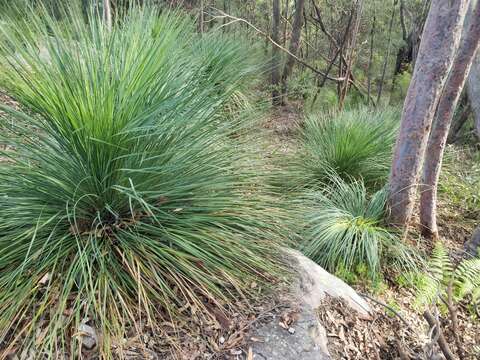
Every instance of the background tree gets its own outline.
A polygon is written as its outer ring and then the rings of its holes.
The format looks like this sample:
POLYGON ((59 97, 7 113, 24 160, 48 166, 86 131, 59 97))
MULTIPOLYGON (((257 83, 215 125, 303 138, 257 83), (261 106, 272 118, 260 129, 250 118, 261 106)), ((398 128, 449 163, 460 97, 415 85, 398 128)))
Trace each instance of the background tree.
MULTIPOLYGON (((289 52, 294 55, 296 55, 300 44, 300 40, 303 23, 303 12, 305 0, 297 0, 296 2, 294 18, 292 26, 292 31, 289 49, 289 52)), ((295 58, 289 55, 285 64, 283 71, 281 80, 282 86, 281 103, 284 104, 286 99, 288 88, 287 83, 288 79, 291 74, 293 66, 295 62, 295 58)))
POLYGON ((425 26, 414 72, 404 105, 400 130, 395 148, 389 184, 389 202, 391 209, 391 223, 406 227, 411 217, 419 181, 419 177, 434 113, 453 61, 460 39, 464 17, 467 9, 468 1, 462 0, 452 2, 448 0, 436 0, 432 3, 425 26))
MULTIPOLYGON (((281 102, 279 89, 280 79, 280 72, 281 62, 280 49, 274 44, 272 44, 272 72, 271 70, 272 78, 272 101, 274 105, 279 105, 281 102)), ((272 27, 272 39, 277 45, 280 41, 280 0, 273 0, 273 8, 272 6, 273 13, 272 20, 273 18, 272 27)))

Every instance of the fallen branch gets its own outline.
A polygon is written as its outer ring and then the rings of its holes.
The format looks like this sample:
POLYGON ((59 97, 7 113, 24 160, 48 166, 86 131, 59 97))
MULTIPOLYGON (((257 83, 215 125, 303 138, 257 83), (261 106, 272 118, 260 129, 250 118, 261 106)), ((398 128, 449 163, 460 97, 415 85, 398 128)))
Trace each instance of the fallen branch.
POLYGON ((395 340, 397 349, 399 354, 400 359, 403 360, 410 360, 410 357, 406 352, 400 340, 398 339, 395 340))
POLYGON ((269 35, 248 21, 242 18, 240 18, 230 15, 219 9, 213 9, 220 14, 212 17, 218 19, 230 19, 229 22, 218 27, 217 29, 220 29, 226 26, 230 25, 234 23, 240 22, 244 23, 266 38, 270 42, 277 47, 292 57, 298 62, 317 74, 323 76, 332 81, 337 82, 341 82, 345 81, 345 77, 333 77, 317 69, 313 66, 307 63, 292 53, 287 49, 273 40, 269 35))
POLYGON ((443 299, 443 297, 440 297, 447 307, 448 308, 452 325, 452 333, 460 360, 465 360, 465 354, 460 338, 458 327, 458 322, 457 309, 453 301, 453 284, 452 279, 449 283, 447 291, 447 300, 443 299))
POLYGON ((434 335, 437 339, 437 342, 442 352, 447 360, 455 360, 455 358, 449 347, 447 342, 442 332, 439 322, 429 311, 424 311, 423 316, 429 325, 434 335))
MULTIPOLYGON (((271 43, 292 57, 298 62, 318 75, 322 76, 325 79, 339 83, 346 81, 346 77, 332 77, 327 73, 319 70, 313 66, 304 61, 300 58, 292 53, 286 48, 279 44, 275 41, 266 33, 245 19, 241 18, 228 14, 221 10, 216 8, 211 8, 221 15, 212 15, 211 20, 212 21, 215 19, 229 19, 230 21, 219 26, 217 30, 235 23, 240 22, 245 24, 253 29, 258 33, 263 36, 271 43)), ((352 74, 348 80, 357 91, 364 96, 368 96, 362 91, 363 86, 361 84, 357 84, 354 79, 352 74)), ((370 99, 373 101, 373 98, 370 99)))
POLYGON ((360 294, 362 293, 358 294, 368 299, 381 306, 382 306, 396 315, 412 332, 416 332, 414 330, 409 323, 405 320, 401 314, 390 306, 366 294, 360 294))

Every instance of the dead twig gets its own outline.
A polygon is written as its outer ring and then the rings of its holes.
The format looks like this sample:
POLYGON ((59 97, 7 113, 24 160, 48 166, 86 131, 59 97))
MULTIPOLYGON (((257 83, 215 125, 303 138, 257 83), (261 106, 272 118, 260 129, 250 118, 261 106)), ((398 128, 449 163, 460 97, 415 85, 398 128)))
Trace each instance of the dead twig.
POLYGON ((465 359, 465 353, 460 339, 458 327, 458 322, 457 309, 453 301, 453 279, 449 283, 447 290, 447 297, 446 301, 441 295, 440 299, 444 302, 448 309, 452 326, 452 332, 457 350, 457 353, 460 359, 463 360, 465 359))
POLYGON ((395 340, 397 349, 401 360, 410 360, 410 357, 406 352, 400 340, 398 339, 395 340))
POLYGON ((443 354, 447 360, 455 360, 455 358, 449 347, 447 342, 442 332, 439 321, 427 310, 423 314, 423 316, 429 325, 443 354))
POLYGON ((309 69, 315 73, 319 75, 324 76, 328 79, 335 82, 341 82, 345 81, 345 77, 333 77, 317 69, 313 66, 307 63, 292 53, 287 49, 273 40, 269 35, 245 19, 237 17, 230 15, 219 9, 213 9, 221 15, 214 15, 213 18, 218 19, 229 19, 230 21, 218 27, 220 29, 226 26, 230 25, 234 23, 240 22, 244 23, 266 38, 270 42, 277 47, 292 57, 298 62, 309 69))
POLYGON ((362 294, 360 293, 361 296, 366 298, 381 306, 382 306, 396 315, 408 328, 410 330, 413 332, 415 332, 415 331, 411 326, 404 318, 401 314, 390 306, 366 294, 362 294))

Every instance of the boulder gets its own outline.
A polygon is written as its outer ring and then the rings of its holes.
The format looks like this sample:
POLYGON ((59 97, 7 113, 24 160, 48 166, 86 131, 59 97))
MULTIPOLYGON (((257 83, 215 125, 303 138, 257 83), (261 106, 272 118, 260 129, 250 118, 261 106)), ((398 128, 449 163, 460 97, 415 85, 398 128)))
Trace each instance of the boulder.
POLYGON ((88 325, 82 323, 82 324, 79 325, 79 333, 81 337, 81 341, 82 347, 88 350, 92 349, 96 346, 97 342, 97 335, 95 329, 88 325))
POLYGON ((480 227, 474 231, 474 232, 470 240, 465 243, 464 248, 467 257, 474 257, 479 255, 480 249, 480 227))
POLYGON ((318 320, 316 310, 327 295, 342 299, 363 318, 367 319, 371 318, 371 309, 367 302, 354 291, 349 285, 326 271, 321 267, 297 251, 288 249, 285 253, 291 258, 292 266, 296 271, 295 279, 290 289, 289 297, 297 309, 296 321, 288 329, 281 325, 281 315, 275 315, 271 321, 259 327, 253 331, 252 338, 261 341, 256 341, 251 344, 254 360, 325 360, 329 359, 327 331, 318 320))

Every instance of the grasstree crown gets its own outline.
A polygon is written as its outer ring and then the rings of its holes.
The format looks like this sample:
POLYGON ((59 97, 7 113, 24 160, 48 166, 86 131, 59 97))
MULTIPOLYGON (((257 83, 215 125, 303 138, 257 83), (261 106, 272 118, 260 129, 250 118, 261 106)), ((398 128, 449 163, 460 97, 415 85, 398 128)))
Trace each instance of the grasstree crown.
POLYGON ((196 36, 192 23, 176 13, 158 13, 150 8, 136 8, 121 16, 110 32, 96 15, 85 22, 76 10, 64 11, 60 20, 51 18, 46 11, 29 12, 21 18, 9 19, 2 28, 0 48, 1 85, 19 102, 22 112, 2 106, 1 124, 4 141, 12 145, 15 151, 3 151, 0 163, 0 352, 13 348, 34 348, 36 353, 57 356, 80 354, 81 348, 77 332, 82 322, 89 321, 100 333, 99 350, 104 358, 112 357, 111 347, 120 344, 129 328, 146 324, 153 326, 159 317, 174 319, 186 314, 179 309, 204 309, 190 316, 209 317, 205 304, 225 312, 225 300, 246 295, 243 290, 254 280, 258 283, 272 278, 279 268, 276 256, 274 211, 267 211, 269 192, 262 185, 260 170, 244 142, 249 125, 248 116, 225 116, 225 103, 236 93, 251 70, 243 61, 243 49, 236 43, 217 35, 196 36))

